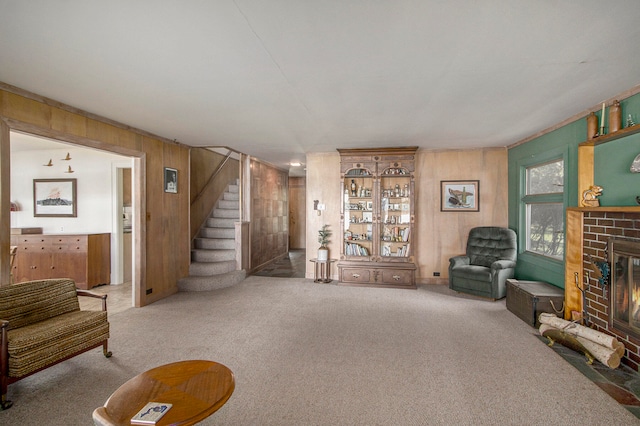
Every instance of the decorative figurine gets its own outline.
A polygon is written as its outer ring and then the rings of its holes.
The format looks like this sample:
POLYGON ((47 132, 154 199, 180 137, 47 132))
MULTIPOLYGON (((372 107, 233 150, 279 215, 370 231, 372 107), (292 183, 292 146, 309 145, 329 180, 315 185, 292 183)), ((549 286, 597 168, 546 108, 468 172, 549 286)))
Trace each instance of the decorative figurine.
POLYGON ((635 125, 635 123, 631 115, 632 114, 628 114, 628 116, 626 120, 626 127, 630 127, 635 125))
POLYGON ((583 207, 598 207, 600 206, 598 197, 602 194, 603 188, 597 185, 591 185, 587 190, 583 191, 583 198, 581 203, 583 207))

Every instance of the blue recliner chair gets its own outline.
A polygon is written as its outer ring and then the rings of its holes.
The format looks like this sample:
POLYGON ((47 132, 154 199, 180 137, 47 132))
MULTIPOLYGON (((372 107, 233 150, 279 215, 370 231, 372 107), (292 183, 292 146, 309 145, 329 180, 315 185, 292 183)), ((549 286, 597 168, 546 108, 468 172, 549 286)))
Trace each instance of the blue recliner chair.
POLYGON ((456 291, 494 299, 500 299, 506 297, 506 280, 514 277, 517 255, 517 242, 516 233, 511 229, 499 227, 484 226, 470 229, 465 255, 450 258, 449 273, 449 288, 456 291))

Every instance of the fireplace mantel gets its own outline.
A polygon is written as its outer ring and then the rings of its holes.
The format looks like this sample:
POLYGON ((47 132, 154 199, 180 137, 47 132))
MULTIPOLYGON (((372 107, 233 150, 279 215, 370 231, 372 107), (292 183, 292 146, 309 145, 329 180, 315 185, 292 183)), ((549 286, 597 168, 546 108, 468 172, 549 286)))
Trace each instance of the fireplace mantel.
POLYGON ((567 211, 592 212, 625 212, 640 213, 640 206, 602 206, 598 207, 571 207, 567 208, 567 211))

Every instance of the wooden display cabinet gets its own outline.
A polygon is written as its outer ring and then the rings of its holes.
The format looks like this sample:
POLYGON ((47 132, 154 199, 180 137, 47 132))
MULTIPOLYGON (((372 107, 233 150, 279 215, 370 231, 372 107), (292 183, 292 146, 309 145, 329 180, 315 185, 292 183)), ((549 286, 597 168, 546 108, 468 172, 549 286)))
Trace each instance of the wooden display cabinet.
POLYGON ((343 235, 343 241, 338 269, 340 282, 344 284, 388 287, 415 288, 415 272, 416 268, 411 250, 414 224, 414 168, 416 147, 401 147, 377 149, 339 149, 341 157, 341 188, 343 201, 341 205, 341 231, 343 235))
POLYGON ((77 288, 88 289, 101 284, 110 284, 110 233, 102 234, 64 235, 50 235, 46 234, 34 235, 12 235, 10 244, 18 247, 13 268, 14 281, 19 282, 52 278, 70 278, 74 280, 77 288))

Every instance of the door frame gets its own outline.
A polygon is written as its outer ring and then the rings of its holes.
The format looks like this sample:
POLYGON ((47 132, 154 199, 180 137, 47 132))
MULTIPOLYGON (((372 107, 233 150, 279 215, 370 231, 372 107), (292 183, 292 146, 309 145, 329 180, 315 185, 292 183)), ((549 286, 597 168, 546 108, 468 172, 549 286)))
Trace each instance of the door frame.
POLYGON ((145 260, 146 256, 146 230, 143 220, 146 215, 146 193, 145 189, 146 161, 146 154, 140 151, 109 144, 84 137, 73 135, 5 117, 0 116, 0 153, 2 157, 0 161, 0 199, 2 207, 0 216, 3 220, 0 226, 0 271, 3 277, 9 275, 10 220, 4 220, 4 216, 9 216, 10 184, 10 132, 15 131, 34 135, 67 143, 130 157, 132 161, 132 183, 134 196, 133 203, 134 220, 132 224, 134 259, 132 283, 132 302, 134 307, 140 307, 144 296, 141 292, 144 275, 146 268, 145 260))

